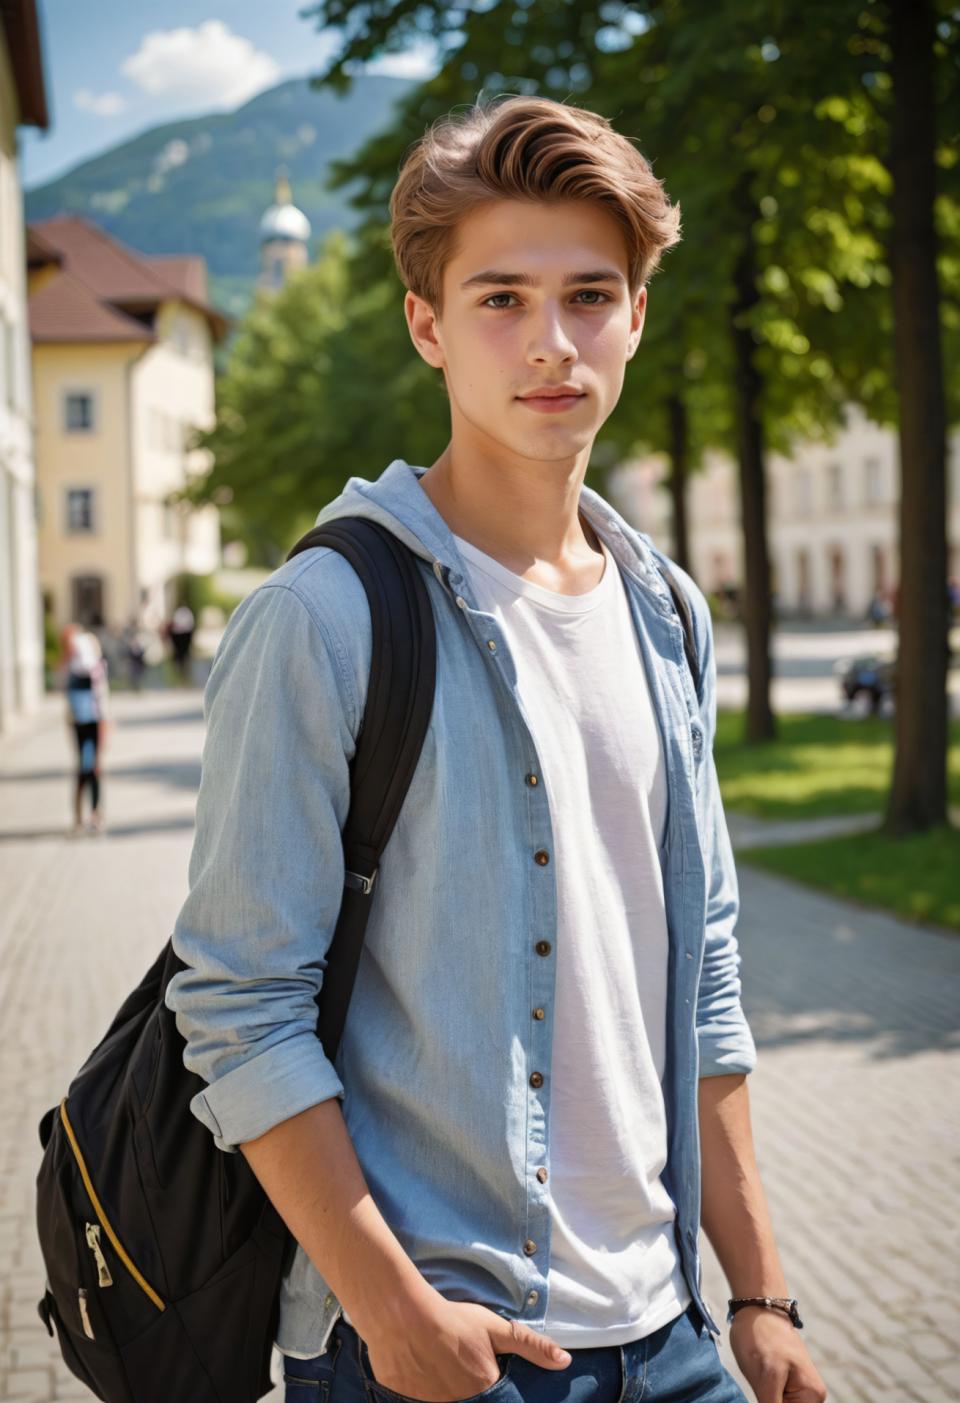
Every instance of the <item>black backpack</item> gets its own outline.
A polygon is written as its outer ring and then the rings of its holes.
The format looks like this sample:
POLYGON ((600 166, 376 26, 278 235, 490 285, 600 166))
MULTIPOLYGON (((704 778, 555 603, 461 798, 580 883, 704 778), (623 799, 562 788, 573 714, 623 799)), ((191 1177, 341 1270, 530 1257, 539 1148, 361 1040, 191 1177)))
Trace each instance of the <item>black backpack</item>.
MULTIPOLYGON (((270 1367, 281 1278, 295 1242, 241 1153, 223 1153, 188 1104, 205 1084, 183 1064, 184 1041, 163 999, 169 979, 183 966, 169 941, 72 1081, 64 1098, 39 1123, 43 1153, 37 1180, 37 1222, 48 1282, 38 1310, 70 1370, 106 1403, 251 1403, 271 1390, 270 1367)), ((318 1004, 318 1032, 327 1056, 334 1061, 357 969, 379 860, 393 828, 420 754, 433 705, 436 659, 434 620, 425 583, 412 553, 387 529, 366 519, 344 518, 309 531, 287 557, 314 546, 330 546, 343 554, 362 580, 371 609, 372 654, 366 706, 351 769, 351 804, 342 835, 347 873, 342 905, 318 1004)))
MULTIPOLYGON (((183 1065, 184 1041, 163 998, 170 978, 184 967, 168 942, 74 1078, 63 1100, 39 1123, 43 1153, 37 1180, 37 1222, 48 1282, 38 1312, 72 1372, 106 1403, 252 1403, 271 1390, 270 1365, 282 1276, 295 1242, 242 1155, 221 1152, 188 1103, 206 1084, 183 1065)), ((412 553, 387 529, 366 519, 342 518, 308 532, 288 555, 323 544, 342 553, 361 577, 371 610, 372 652, 366 707, 351 768, 351 804, 342 835, 347 870, 342 905, 318 1002, 318 1035, 331 1062, 336 1056, 358 965, 380 856, 390 837, 418 760, 433 706, 437 644, 429 596, 412 553)), ((662 563, 683 623, 687 658, 696 661, 687 602, 662 563)))

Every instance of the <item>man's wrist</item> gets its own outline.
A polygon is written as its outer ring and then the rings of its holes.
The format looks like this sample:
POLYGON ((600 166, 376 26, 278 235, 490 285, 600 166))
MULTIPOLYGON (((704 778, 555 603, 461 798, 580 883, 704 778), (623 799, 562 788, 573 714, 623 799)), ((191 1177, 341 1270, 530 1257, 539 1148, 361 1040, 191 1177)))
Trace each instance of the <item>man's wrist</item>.
POLYGON ((435 1305, 438 1293, 410 1261, 400 1266, 395 1279, 380 1278, 373 1290, 365 1291, 362 1299, 352 1304, 348 1301, 342 1302, 358 1334, 368 1343, 377 1335, 391 1335, 397 1332, 409 1332, 426 1319, 435 1305))

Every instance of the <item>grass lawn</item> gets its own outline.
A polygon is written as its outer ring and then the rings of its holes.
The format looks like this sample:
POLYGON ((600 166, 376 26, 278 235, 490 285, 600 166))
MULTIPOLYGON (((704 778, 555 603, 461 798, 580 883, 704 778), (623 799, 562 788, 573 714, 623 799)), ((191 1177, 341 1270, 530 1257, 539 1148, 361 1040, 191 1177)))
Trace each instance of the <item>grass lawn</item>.
POLYGON ((874 832, 772 848, 745 849, 738 852, 737 862, 755 864, 772 872, 813 885, 835 895, 882 908, 914 920, 939 924, 960 931, 960 829, 942 828, 896 841, 874 832))
MULTIPOLYGON (((870 717, 846 719, 830 715, 786 715, 779 718, 779 739, 769 744, 750 748, 743 741, 743 713, 725 710, 718 715, 715 755, 725 808, 771 819, 798 819, 883 811, 890 781, 893 751, 893 720, 870 717)), ((960 804, 960 722, 952 722, 950 730, 949 803, 960 804)))

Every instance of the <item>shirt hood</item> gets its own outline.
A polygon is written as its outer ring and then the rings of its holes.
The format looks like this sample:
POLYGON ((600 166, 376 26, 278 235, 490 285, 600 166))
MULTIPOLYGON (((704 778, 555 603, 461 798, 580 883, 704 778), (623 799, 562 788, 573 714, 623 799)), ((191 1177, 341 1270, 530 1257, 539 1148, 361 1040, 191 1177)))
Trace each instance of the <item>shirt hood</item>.
MULTIPOLYGON (((456 588, 466 575, 466 567, 451 530, 418 481, 428 469, 399 458, 393 460, 376 481, 351 475, 340 494, 320 510, 315 525, 321 525, 342 517, 359 516, 379 522, 430 565, 435 572, 442 569, 456 588)), ((650 537, 634 528, 597 492, 583 484, 579 502, 580 509, 620 565, 631 572, 658 600, 669 601, 669 590, 658 569, 650 537)))

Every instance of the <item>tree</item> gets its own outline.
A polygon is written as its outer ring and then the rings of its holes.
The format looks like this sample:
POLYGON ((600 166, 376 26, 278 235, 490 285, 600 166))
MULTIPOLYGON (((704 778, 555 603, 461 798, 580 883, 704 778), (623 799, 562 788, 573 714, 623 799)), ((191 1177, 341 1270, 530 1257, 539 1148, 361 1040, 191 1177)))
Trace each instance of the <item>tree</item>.
POLYGON ((946 418, 934 206, 936 201, 935 16, 931 0, 889 0, 892 107, 888 166, 892 182, 890 201, 893 228, 890 251, 893 280, 894 348, 899 399, 899 429, 902 476, 900 514, 901 557, 895 765, 886 815, 886 829, 895 834, 921 831, 947 821, 946 761, 948 636, 946 520, 946 418))

